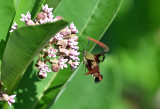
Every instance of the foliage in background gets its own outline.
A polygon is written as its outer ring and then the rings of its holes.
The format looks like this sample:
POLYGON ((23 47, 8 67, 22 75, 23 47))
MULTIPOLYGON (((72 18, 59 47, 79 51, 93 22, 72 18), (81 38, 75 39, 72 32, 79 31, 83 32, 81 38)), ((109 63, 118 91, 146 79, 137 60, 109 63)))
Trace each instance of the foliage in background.
MULTIPOLYGON (((63 24, 57 28, 51 33, 47 37, 46 31, 37 27, 41 27, 47 30, 48 29, 44 27, 50 24, 46 24, 41 26, 27 27, 23 27, 24 23, 18 20, 22 17, 19 15, 27 13, 27 11, 31 11, 34 20, 37 13, 41 6, 44 2, 49 4, 49 7, 56 6, 54 13, 55 15, 59 15, 71 23, 73 21, 79 30, 80 31, 79 35, 80 37, 79 42, 84 43, 85 47, 87 45, 87 41, 85 37, 89 36, 95 39, 99 40, 103 35, 113 20, 116 15, 120 5, 121 0, 96 0, 98 1, 92 0, 80 0, 82 1, 76 0, 49 0, 45 1, 41 0, 42 1, 32 0, 15 0, 15 10, 13 1, 7 0, 9 1, 1 1, 1 7, 9 2, 11 3, 10 7, 13 8, 12 14, 8 14, 10 19, 5 19, 10 22, 5 29, 6 35, 1 37, 1 39, 7 38, 7 33, 9 37, 8 29, 9 31, 12 24, 11 21, 16 21, 18 25, 23 28, 18 29, 13 32, 13 36, 14 37, 10 36, 4 55, 5 53, 2 65, 3 70, 2 75, 2 81, 3 79, 5 84, 9 89, 9 93, 11 93, 18 83, 25 69, 34 57, 42 48, 51 35, 52 35, 66 25, 66 22, 60 21, 59 23, 63 24), (39 40, 39 42, 35 44, 34 38, 31 36, 35 36, 38 31, 44 32, 44 34, 39 33, 36 37, 38 37, 38 35, 42 35, 45 39, 39 40), (11 48, 12 44, 16 51, 22 50, 17 56, 11 48), (31 47, 25 43, 34 41, 32 42, 31 47), (12 78, 13 82, 14 80, 13 84, 9 84, 12 78), (23 50, 23 46, 26 47, 27 51, 23 50), (13 52, 15 54, 12 56, 13 60, 10 59, 13 52), (17 37, 19 34, 21 37, 19 40, 17 37), (34 31, 30 33, 26 33, 31 30, 34 31), (14 45, 17 40, 18 44, 14 46, 14 45), (30 38, 27 39, 26 40, 28 34, 30 38), (14 64, 15 59, 18 61, 14 64), (37 28, 35 31, 31 29, 37 28), (8 73, 10 69, 12 73, 8 73), (18 62, 21 61, 17 58, 20 58, 22 62, 18 62), (24 29, 24 32, 20 31, 24 29), (24 40, 25 38, 26 42, 24 40), (37 50, 34 49, 37 48, 37 50), (42 41, 42 46, 41 44, 42 41), (18 73, 18 78, 17 76, 18 73)), ((68 80, 71 79, 73 73, 70 69, 66 69, 57 73, 52 73, 48 74, 48 78, 44 80, 39 80, 36 75, 36 71, 34 67, 35 60, 33 61, 25 72, 21 82, 18 88, 15 92, 17 96, 16 104, 11 108, 42 109, 51 108, 53 105, 57 97, 66 86, 68 84, 68 80)), ((1 40, 2 42, 0 47, 4 50, 7 40, 1 40)), ((95 43, 91 43, 92 49, 93 49, 95 43)), ((52 24, 54 29, 56 25, 52 24)), ((5 21, 2 18, 1 22, 5 21)), ((2 55, 3 57, 3 50, 1 53, 2 55)), ((3 14, 2 9, 0 12, 3 14)), ((6 12, 10 12, 7 9, 6 12)), ((91 51, 91 48, 87 50, 91 51)), ((81 60, 83 57, 81 54, 81 60)))

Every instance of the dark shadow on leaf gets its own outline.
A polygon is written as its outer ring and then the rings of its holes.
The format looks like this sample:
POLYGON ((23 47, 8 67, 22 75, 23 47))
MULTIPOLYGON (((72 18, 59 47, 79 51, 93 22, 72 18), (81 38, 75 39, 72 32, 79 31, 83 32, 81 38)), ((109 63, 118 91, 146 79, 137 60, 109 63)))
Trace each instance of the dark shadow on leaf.
POLYGON ((54 90, 63 86, 65 84, 58 84, 60 85, 55 86, 51 88, 50 88, 44 92, 45 94, 49 93, 49 92, 54 90))
POLYGON ((0 42, 0 60, 2 60, 2 59, 6 45, 6 41, 3 40, 3 38, 0 42))
POLYGON ((37 92, 36 87, 34 83, 38 81, 40 81, 37 76, 36 73, 36 72, 33 68, 33 62, 32 62, 25 72, 19 85, 16 91, 17 95, 16 99, 17 99, 15 104, 14 105, 15 109, 28 109, 32 106, 34 102, 37 98, 36 97, 37 92))

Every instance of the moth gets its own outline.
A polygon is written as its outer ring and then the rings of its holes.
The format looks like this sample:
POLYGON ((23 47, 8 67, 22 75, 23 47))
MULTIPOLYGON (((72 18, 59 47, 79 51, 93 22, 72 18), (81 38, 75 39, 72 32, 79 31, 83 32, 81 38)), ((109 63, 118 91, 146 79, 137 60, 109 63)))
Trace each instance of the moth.
POLYGON ((96 54, 91 54, 88 52, 83 50, 83 56, 84 54, 83 62, 88 70, 90 72, 85 73, 85 75, 87 75, 91 74, 95 79, 95 83, 100 82, 103 78, 103 77, 99 70, 99 63, 104 61, 105 57, 104 53, 108 52, 109 51, 109 47, 103 43, 96 40, 92 38, 88 37, 85 37, 88 39, 98 44, 99 46, 103 48, 103 52, 96 54), (101 55, 102 57, 100 60, 101 55))

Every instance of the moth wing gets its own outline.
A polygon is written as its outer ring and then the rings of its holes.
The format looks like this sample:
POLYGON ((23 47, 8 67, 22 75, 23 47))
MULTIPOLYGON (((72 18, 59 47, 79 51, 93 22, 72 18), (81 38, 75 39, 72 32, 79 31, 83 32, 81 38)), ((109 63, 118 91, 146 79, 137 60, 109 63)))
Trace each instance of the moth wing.
POLYGON ((92 68, 88 73, 85 73, 85 75, 93 74, 94 73, 99 72, 99 66, 98 65, 94 67, 93 66, 93 70, 92 68))
POLYGON ((105 57, 104 53, 97 53, 99 54, 94 54, 95 60, 98 64, 99 63, 104 61, 105 57), (103 57, 101 60, 99 59, 102 55, 103 57))

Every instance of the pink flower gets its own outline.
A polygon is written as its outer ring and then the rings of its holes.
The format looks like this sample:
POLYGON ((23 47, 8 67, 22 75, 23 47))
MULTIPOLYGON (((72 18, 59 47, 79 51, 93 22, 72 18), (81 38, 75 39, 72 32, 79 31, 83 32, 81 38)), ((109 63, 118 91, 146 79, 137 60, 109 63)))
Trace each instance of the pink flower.
POLYGON ((56 16, 53 20, 53 22, 55 22, 61 19, 64 19, 60 16, 56 16))
POLYGON ((59 48, 60 53, 64 53, 67 57, 69 55, 70 51, 64 48, 59 48))
POLYGON ((51 69, 47 68, 50 66, 45 64, 47 63, 45 63, 40 61, 38 63, 39 66, 37 68, 46 72, 51 72, 51 69))
POLYGON ((79 60, 78 56, 72 55, 70 55, 70 58, 73 60, 79 61, 80 59, 79 60))
POLYGON ((17 26, 18 27, 16 22, 15 21, 10 31, 8 32, 13 32, 16 28, 17 30, 17 26))
POLYGON ((2 94, 2 97, 1 95, 0 100, 7 101, 8 104, 11 108, 11 103, 15 103, 15 100, 14 99, 16 95, 13 95, 9 96, 6 94, 2 94))
POLYGON ((42 79, 46 77, 47 77, 47 75, 46 71, 42 70, 40 70, 38 74, 38 76, 42 79))
POLYGON ((74 40, 77 41, 78 41, 78 36, 73 37, 74 40))
POLYGON ((65 68, 69 67, 65 64, 68 60, 69 59, 64 59, 64 57, 61 57, 59 60, 59 65, 62 70, 64 66, 65 68))
POLYGON ((63 35, 59 33, 58 32, 55 36, 54 35, 55 39, 59 41, 59 40, 63 40, 63 35))
POLYGON ((69 41, 68 45, 72 48, 76 48, 78 50, 76 46, 78 45, 78 42, 74 40, 76 39, 73 37, 74 38, 70 38, 69 41))
POLYGON ((71 31, 70 28, 69 30, 67 26, 66 28, 64 28, 61 32, 64 36, 71 35, 71 31))
POLYGON ((74 49, 77 50, 80 48, 78 46, 74 46, 74 49))
POLYGON ((48 4, 44 5, 46 6, 42 5, 42 9, 45 13, 49 14, 48 13, 52 12, 53 8, 48 8, 48 4))
POLYGON ((53 20, 54 15, 53 15, 51 11, 49 14, 47 14, 48 19, 53 20))
POLYGON ((26 15, 22 14, 21 13, 22 18, 20 20, 24 22, 28 22, 26 21, 31 20, 31 13, 30 15, 29 10, 26 15))
POLYGON ((72 69, 78 68, 76 67, 81 63, 77 61, 74 62, 73 61, 71 65, 72 69))
POLYGON ((50 47, 47 51, 49 57, 56 57, 56 54, 54 54, 58 52, 58 50, 53 48, 54 47, 50 47))
POLYGON ((76 25, 75 27, 73 21, 70 26, 71 31, 74 35, 75 34, 79 32, 76 28, 76 25))
POLYGON ((72 49, 70 53, 70 55, 74 55, 77 56, 81 53, 79 52, 77 52, 77 50, 72 49))

